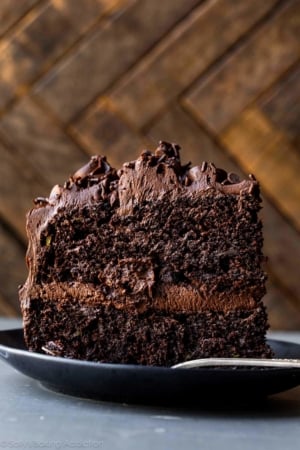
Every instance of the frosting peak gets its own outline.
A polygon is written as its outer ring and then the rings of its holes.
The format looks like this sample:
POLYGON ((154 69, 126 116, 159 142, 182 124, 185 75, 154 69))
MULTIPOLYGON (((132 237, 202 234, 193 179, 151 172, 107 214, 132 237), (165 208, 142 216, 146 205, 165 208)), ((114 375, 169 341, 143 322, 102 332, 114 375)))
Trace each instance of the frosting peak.
MULTIPOLYGON (((167 194, 171 199, 177 197, 179 190, 183 194, 189 194, 197 192, 202 192, 212 189, 222 194, 228 194, 239 195, 245 191, 259 197, 259 186, 253 175, 249 175, 248 179, 242 180, 235 174, 216 167, 213 163, 204 161, 201 166, 191 167, 191 162, 182 166, 180 156, 180 148, 179 144, 160 141, 158 147, 152 152, 144 149, 137 160, 124 163, 121 169, 117 171, 109 164, 105 156, 92 156, 89 162, 75 172, 62 187, 57 185, 52 189, 49 198, 38 197, 34 202, 37 207, 53 206, 58 202, 62 195, 67 196, 92 188, 91 196, 96 199, 109 198, 110 204, 119 206, 119 214, 124 215, 132 213, 135 205, 149 200, 160 199, 167 194)), ((89 196, 88 191, 84 196, 89 196)))

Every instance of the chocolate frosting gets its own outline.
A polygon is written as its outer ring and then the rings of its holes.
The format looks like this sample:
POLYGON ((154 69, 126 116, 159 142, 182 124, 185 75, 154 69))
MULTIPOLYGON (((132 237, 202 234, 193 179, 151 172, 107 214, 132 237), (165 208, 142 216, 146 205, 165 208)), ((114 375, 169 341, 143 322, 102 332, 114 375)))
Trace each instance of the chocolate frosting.
POLYGON ((249 193, 259 197, 259 186, 254 176, 250 174, 248 179, 242 180, 235 174, 216 167, 212 162, 203 162, 201 166, 191 167, 191 162, 182 166, 180 158, 180 148, 177 144, 160 141, 155 151, 144 150, 137 160, 125 163, 120 170, 116 171, 107 161, 106 157, 94 155, 88 163, 76 171, 62 187, 58 185, 54 186, 48 198, 37 197, 34 201, 36 208, 51 206, 56 206, 60 201, 62 197, 67 201, 75 196, 86 202, 109 198, 111 206, 118 206, 119 215, 133 214, 134 206, 143 202, 162 198, 167 195, 171 199, 179 195, 195 195, 195 193, 204 193, 209 190, 214 190, 218 193, 223 194, 240 195, 244 193, 249 193))

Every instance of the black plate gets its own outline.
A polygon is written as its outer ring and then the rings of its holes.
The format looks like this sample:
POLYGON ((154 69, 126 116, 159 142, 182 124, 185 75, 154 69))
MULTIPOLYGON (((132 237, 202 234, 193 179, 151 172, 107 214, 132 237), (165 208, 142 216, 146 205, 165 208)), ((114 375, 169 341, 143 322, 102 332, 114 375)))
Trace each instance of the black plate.
MULTIPOLYGON (((193 405, 224 401, 236 402, 254 400, 292 388, 300 384, 300 369, 274 368, 227 368, 175 369, 145 366, 97 363, 54 357, 27 351, 24 342, 22 329, 0 331, 0 357, 9 364, 22 373, 39 381, 45 386, 53 390, 67 394, 99 400, 112 401, 126 403, 193 405)), ((277 358, 295 358, 300 359, 300 345, 282 341, 268 340, 277 358)))

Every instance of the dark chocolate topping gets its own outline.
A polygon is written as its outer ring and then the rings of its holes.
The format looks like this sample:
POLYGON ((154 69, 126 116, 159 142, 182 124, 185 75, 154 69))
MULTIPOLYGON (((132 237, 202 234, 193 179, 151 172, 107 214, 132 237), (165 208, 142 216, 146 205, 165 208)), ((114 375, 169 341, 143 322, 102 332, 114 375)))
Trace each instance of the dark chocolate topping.
POLYGON ((84 190, 89 190, 84 194, 87 198, 91 197, 95 200, 108 198, 112 207, 119 207, 119 214, 124 215, 132 213, 134 206, 144 201, 159 199, 169 194, 171 200, 176 197, 180 191, 183 196, 212 189, 222 194, 241 195, 244 191, 259 197, 259 186, 254 176, 249 174, 249 179, 241 181, 237 175, 216 167, 213 163, 204 161, 201 166, 191 167, 191 162, 182 166, 180 156, 180 145, 161 141, 155 151, 144 150, 137 160, 125 163, 120 170, 116 171, 107 161, 106 157, 100 156, 93 156, 89 162, 74 173, 63 187, 55 185, 47 199, 39 197, 33 201, 37 207, 55 206, 63 195, 64 198, 84 190), (92 192, 88 189, 93 187, 92 192))

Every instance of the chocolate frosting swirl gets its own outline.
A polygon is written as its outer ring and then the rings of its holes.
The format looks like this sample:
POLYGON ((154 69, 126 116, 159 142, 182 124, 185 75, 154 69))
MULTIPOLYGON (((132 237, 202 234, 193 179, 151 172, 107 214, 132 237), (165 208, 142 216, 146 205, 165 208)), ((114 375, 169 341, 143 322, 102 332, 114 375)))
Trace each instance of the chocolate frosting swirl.
POLYGON ((118 213, 124 215, 133 213, 134 206, 144 201, 150 201, 168 195, 170 200, 178 195, 192 195, 212 189, 221 194, 240 195, 245 192, 259 197, 259 185, 253 175, 249 175, 248 179, 242 180, 235 174, 216 167, 213 163, 204 161, 201 166, 191 167, 191 162, 182 166, 180 156, 180 148, 178 144, 160 141, 158 146, 154 151, 144 150, 136 161, 124 163, 121 169, 117 171, 109 165, 105 156, 93 156, 88 163, 76 171, 62 187, 58 185, 54 186, 48 198, 37 197, 34 201, 36 208, 56 205, 62 196, 67 197, 86 190, 85 195, 80 195, 81 198, 90 196, 93 200, 109 199, 111 206, 119 206, 118 213))

